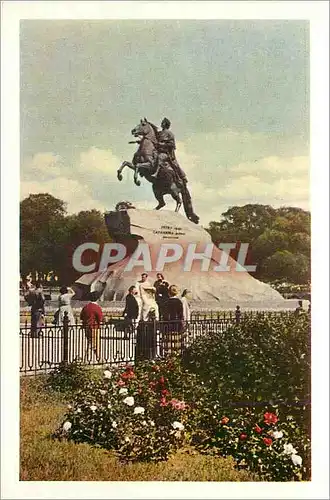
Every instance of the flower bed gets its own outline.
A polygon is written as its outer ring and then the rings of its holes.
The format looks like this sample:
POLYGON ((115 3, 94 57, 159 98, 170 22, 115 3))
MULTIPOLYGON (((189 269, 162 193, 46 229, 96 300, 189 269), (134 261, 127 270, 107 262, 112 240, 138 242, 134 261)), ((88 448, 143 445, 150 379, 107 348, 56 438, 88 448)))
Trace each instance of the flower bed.
MULTIPOLYGON (((57 437, 66 437, 77 442, 87 442, 117 451, 121 458, 129 460, 163 460, 180 447, 187 438, 192 426, 188 416, 198 408, 198 402, 192 400, 191 395, 194 391, 195 377, 181 370, 178 360, 174 359, 155 364, 147 363, 135 368, 129 365, 124 368, 105 370, 103 379, 91 382, 78 392, 69 408, 62 426, 57 433, 57 437)), ((200 396, 199 401, 204 401, 200 396)))
POLYGON ((308 403, 310 379, 309 320, 308 314, 273 318, 257 317, 248 318, 225 332, 214 333, 197 340, 187 351, 183 361, 176 358, 105 370, 102 377, 86 382, 76 394, 61 426, 55 435, 78 442, 84 442, 114 450, 125 460, 166 460, 170 454, 187 444, 193 445, 203 452, 233 457, 237 466, 258 473, 261 478, 275 481, 306 480, 310 479, 310 408, 308 403))

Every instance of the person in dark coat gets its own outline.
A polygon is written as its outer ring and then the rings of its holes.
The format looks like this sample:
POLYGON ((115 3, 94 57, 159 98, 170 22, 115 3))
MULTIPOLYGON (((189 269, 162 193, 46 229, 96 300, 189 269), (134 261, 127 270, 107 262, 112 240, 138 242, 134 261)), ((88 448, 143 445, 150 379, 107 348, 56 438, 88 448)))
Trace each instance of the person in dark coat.
POLYGON ((45 303, 45 299, 42 286, 40 282, 36 282, 35 288, 30 287, 28 293, 25 297, 28 303, 31 307, 31 337, 39 337, 42 332, 42 328, 44 325, 45 313, 45 309, 44 305, 45 303))
POLYGON ((179 293, 178 287, 172 284, 169 288, 169 298, 164 305, 164 319, 165 321, 163 331, 163 337, 165 341, 165 351, 169 354, 182 349, 182 344, 184 328, 184 315, 183 304, 180 298, 178 297, 179 293))
POLYGON ((132 321, 138 319, 139 315, 139 305, 136 297, 138 293, 137 289, 133 284, 129 289, 126 297, 126 301, 125 308, 123 314, 124 318, 125 318, 132 321))
POLYGON ((165 302, 168 300, 169 296, 169 284, 164 278, 163 274, 159 273, 157 273, 157 279, 154 283, 154 286, 156 290, 155 297, 159 310, 159 317, 161 321, 163 318, 163 311, 165 302))

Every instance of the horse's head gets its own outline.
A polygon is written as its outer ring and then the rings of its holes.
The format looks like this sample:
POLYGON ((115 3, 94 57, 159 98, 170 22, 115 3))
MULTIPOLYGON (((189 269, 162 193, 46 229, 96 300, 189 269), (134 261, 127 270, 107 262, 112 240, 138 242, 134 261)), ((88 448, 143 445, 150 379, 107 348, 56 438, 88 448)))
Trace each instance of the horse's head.
POLYGON ((146 118, 140 120, 140 122, 137 126, 133 128, 131 132, 133 136, 138 137, 144 137, 153 140, 156 138, 154 129, 150 123, 148 122, 146 118))

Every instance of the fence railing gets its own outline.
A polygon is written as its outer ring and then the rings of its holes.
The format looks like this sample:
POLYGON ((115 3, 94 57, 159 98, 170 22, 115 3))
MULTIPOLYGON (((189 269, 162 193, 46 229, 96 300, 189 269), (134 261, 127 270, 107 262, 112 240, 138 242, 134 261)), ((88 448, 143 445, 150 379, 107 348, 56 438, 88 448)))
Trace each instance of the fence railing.
POLYGON ((66 316, 61 326, 46 323, 43 327, 33 328, 27 324, 20 327, 20 374, 27 374, 48 372, 63 362, 70 362, 78 360, 90 365, 117 365, 123 363, 133 363, 139 359, 150 359, 161 358, 175 351, 181 351, 198 337, 213 332, 225 333, 229 326, 238 320, 234 318, 195 319, 188 322, 174 321, 158 321, 135 324, 124 320, 112 320, 106 321, 97 328, 90 328, 78 323, 70 325, 66 316))
MULTIPOLYGON (((273 311, 265 310, 266 311, 258 310, 247 310, 241 311, 240 306, 237 306, 237 308, 232 310, 211 310, 203 311, 191 310, 191 321, 210 320, 229 320, 234 321, 235 318, 246 316, 252 317, 258 314, 258 316, 263 315, 269 317, 274 317, 280 315, 287 315, 292 314, 293 310, 277 310, 273 311)), ((103 313, 104 321, 107 322, 119 319, 121 316, 125 306, 123 306, 117 310, 108 311, 104 309, 103 313)), ((31 317, 31 313, 29 309, 20 311, 20 323, 23 328, 24 325, 27 329, 31 317)), ((55 308, 52 310, 45 310, 45 317, 50 324, 54 318, 55 308)), ((73 313, 76 323, 79 323, 80 319, 80 314, 81 308, 77 309, 79 310, 73 309, 73 313)))
POLYGON ((80 323, 70 324, 66 313, 62 326, 46 323, 40 327, 33 326, 26 320, 20 326, 20 374, 29 374, 47 372, 53 369, 62 362, 70 362, 78 360, 91 365, 114 365, 124 363, 133 363, 138 359, 153 359, 162 357, 174 351, 181 351, 197 338, 201 336, 216 332, 225 334, 229 326, 240 323, 242 318, 258 316, 273 317, 280 315, 293 315, 294 311, 247 311, 241 312, 239 306, 236 311, 199 313, 193 314, 189 322, 170 322, 162 321, 134 324, 110 315, 104 317, 103 323, 97 328, 87 328, 80 323))

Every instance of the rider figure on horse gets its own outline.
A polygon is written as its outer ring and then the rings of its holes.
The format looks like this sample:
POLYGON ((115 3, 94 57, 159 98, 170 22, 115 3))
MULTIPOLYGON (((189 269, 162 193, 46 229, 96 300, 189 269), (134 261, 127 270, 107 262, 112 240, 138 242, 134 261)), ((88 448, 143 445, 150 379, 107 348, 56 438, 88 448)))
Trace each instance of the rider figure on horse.
MULTIPOLYGON (((178 163, 176 159, 175 152, 176 147, 174 134, 170 130, 171 123, 169 119, 164 118, 161 123, 161 131, 157 133, 158 144, 157 148, 159 153, 165 153, 168 157, 171 166, 177 177, 179 184, 185 183, 185 185, 188 181, 184 171, 182 169, 178 163)), ((161 166, 161 162, 159 160, 158 163, 157 168, 153 176, 156 177, 161 166)))

